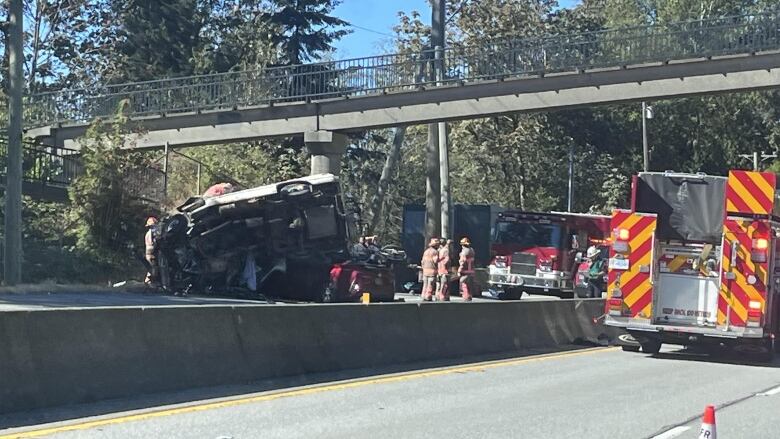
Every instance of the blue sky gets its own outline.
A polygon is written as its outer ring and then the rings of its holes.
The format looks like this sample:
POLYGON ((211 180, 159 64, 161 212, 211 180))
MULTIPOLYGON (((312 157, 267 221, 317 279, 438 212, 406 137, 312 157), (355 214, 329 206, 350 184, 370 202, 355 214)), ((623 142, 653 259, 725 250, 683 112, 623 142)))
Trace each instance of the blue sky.
MULTIPOLYGON (((392 34, 392 28, 397 22, 397 12, 402 11, 408 13, 413 10, 420 11, 423 17, 428 21, 430 20, 430 8, 428 0, 346 0, 336 9, 335 15, 361 28, 353 28, 353 32, 336 44, 338 58, 366 56, 388 52, 390 37, 382 34, 392 34)), ((559 0, 560 7, 570 7, 579 3, 579 0, 559 0)))

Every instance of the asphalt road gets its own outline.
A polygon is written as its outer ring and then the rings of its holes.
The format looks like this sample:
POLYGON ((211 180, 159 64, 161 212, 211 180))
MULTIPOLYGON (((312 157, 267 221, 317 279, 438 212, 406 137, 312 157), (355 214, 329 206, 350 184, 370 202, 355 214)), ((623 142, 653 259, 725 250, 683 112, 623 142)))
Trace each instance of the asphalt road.
POLYGON ((671 348, 656 356, 623 352, 615 348, 597 348, 553 354, 372 377, 275 391, 118 414, 39 427, 37 434, 57 438, 315 438, 508 438, 697 438, 702 410, 708 404, 717 405, 717 429, 720 438, 777 438, 780 434, 780 361, 772 365, 735 364, 730 357, 693 355, 671 348))

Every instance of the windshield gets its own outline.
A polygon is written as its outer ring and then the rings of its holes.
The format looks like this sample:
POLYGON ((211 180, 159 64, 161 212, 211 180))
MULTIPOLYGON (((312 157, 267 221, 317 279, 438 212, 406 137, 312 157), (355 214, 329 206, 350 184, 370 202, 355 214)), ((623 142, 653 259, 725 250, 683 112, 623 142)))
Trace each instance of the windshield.
POLYGON ((561 225, 555 224, 547 224, 529 223, 499 222, 496 227, 496 231, 495 242, 499 244, 516 244, 522 247, 559 247, 561 242, 562 233, 562 229, 561 225))

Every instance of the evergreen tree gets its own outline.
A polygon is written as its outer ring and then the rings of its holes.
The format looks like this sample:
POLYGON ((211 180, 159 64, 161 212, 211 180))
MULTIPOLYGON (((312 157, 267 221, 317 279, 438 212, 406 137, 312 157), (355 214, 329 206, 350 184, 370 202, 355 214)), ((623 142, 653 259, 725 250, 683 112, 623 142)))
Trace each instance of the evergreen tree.
POLYGON ((199 44, 199 33, 204 24, 205 17, 196 0, 118 0, 112 5, 119 20, 120 26, 118 33, 121 42, 118 47, 125 81, 149 80, 173 76, 184 76, 192 73, 193 55, 199 44))
POLYGON ((278 48, 283 63, 293 65, 321 59, 323 53, 333 51, 332 43, 346 35, 350 32, 342 28, 348 26, 347 22, 331 15, 336 6, 340 4, 342 0, 271 0, 272 12, 265 13, 263 19, 272 26, 279 29, 279 33, 273 36, 271 40, 278 48))

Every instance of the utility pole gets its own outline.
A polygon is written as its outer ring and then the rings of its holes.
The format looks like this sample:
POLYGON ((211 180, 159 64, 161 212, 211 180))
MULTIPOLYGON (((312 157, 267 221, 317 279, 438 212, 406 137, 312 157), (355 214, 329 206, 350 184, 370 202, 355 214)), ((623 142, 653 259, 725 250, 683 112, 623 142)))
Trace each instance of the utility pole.
MULTIPOLYGON (((441 183, 439 125, 431 122, 428 126, 428 142, 426 150, 426 240, 441 234, 443 226, 442 221, 442 207, 441 202, 442 198, 441 183)), ((444 46, 445 0, 430 0, 432 8, 431 33, 430 49, 444 46)), ((434 52, 428 80, 432 82, 437 80, 437 63, 434 52)))
MULTIPOLYGON (((439 170, 440 176, 441 216, 441 237, 452 238, 450 228, 451 197, 449 181, 449 166, 448 143, 448 136, 447 123, 442 121, 438 123, 439 170)), ((436 71, 438 85, 443 85, 444 73, 444 52, 442 46, 436 46, 436 62, 437 66, 436 71)))
POLYGON ((23 65, 24 60, 23 47, 23 9, 22 0, 9 0, 9 93, 10 97, 8 113, 9 119, 6 179, 5 204, 4 271, 5 285, 14 285, 21 282, 22 266, 22 234, 21 230, 22 190, 22 119, 23 65))
POLYGON ((573 139, 570 142, 569 156, 568 179, 568 195, 567 212, 573 212, 573 190, 574 168, 574 144, 573 139))
POLYGON ((759 151, 755 151, 751 154, 740 154, 739 157, 753 161, 752 162, 754 171, 760 171, 760 163, 767 160, 771 159, 775 159, 779 156, 776 153, 772 154, 767 154, 759 151))
POLYGON ((649 167, 650 158, 648 142, 647 129, 647 120, 652 119, 653 115, 652 107, 648 106, 643 100, 642 105, 642 125, 643 147, 643 170, 648 173, 649 167))

